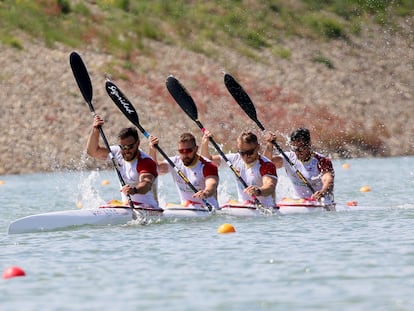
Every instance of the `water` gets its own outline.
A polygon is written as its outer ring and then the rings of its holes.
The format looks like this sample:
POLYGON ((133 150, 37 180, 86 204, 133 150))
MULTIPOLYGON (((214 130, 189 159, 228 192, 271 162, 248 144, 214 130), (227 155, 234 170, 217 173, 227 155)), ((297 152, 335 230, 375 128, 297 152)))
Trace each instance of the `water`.
MULTIPOLYGON (((217 216, 202 220, 198 219, 153 223, 147 226, 135 225, 104 227, 84 227, 61 231, 12 235, 7 235, 7 226, 11 221, 27 215, 51 211, 75 209, 78 202, 87 207, 118 197, 116 175, 113 171, 95 172, 40 174, 0 177, 5 183, 0 186, 0 244, 1 248, 0 273, 13 264, 25 270, 27 276, 0 281, 0 310, 243 310, 413 310, 414 262, 414 157, 381 159, 357 159, 345 161, 351 165, 349 170, 342 169, 343 161, 334 161, 336 172, 336 200, 340 204, 355 200, 366 210, 249 218, 217 216), (225 222, 231 223, 237 230, 236 234, 220 235, 216 229, 225 222), (371 186, 372 192, 363 193, 358 190, 365 185, 371 186), (103 179, 111 180, 108 186, 100 185, 103 179)), ((175 190, 170 185, 170 176, 162 176, 160 180, 161 199, 166 202, 175 200, 175 190)), ((227 168, 223 171, 220 189, 222 200, 232 195, 233 188, 227 168)), ((285 175, 281 174, 277 194, 279 198, 290 193, 285 175)))

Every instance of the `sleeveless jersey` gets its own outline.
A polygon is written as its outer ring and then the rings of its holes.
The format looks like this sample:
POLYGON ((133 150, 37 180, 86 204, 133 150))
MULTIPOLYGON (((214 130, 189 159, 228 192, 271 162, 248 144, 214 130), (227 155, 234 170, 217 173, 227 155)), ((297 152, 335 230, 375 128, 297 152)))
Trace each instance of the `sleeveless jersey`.
MULTIPOLYGON (((258 160, 251 164, 246 164, 243 160, 239 153, 233 153, 225 155, 227 158, 238 172, 247 185, 254 185, 260 187, 263 185, 262 178, 265 175, 275 179, 277 179, 276 167, 270 160, 265 157, 260 155, 258 160)), ((243 193, 244 187, 237 177, 236 179, 238 198, 239 203, 243 203, 247 201, 251 202, 253 200, 251 196, 244 192, 243 193)), ((275 207, 275 193, 267 196, 257 196, 258 200, 266 207, 275 207)), ((222 158, 221 162, 220 167, 227 165, 222 158)))
MULTIPOLYGON (((122 177, 126 184, 133 186, 137 186, 136 185, 139 181, 140 174, 145 173, 150 173, 155 177, 152 186, 151 190, 144 194, 137 194, 131 195, 132 201, 138 203, 148 204, 154 207, 158 207, 157 190, 157 178, 158 174, 157 170, 157 166, 150 156, 140 150, 138 155, 135 159, 131 161, 127 161, 122 157, 121 150, 119 146, 111 146, 111 150, 117 163, 118 163, 120 172, 122 177)), ((121 192, 123 202, 127 201, 127 196, 121 192)))
MULTIPOLYGON (((302 174, 313 188, 316 192, 322 189, 322 185, 321 176, 325 173, 330 171, 334 177, 334 171, 332 163, 330 159, 318 153, 314 152, 314 153, 310 160, 303 162, 299 160, 294 152, 284 152, 287 156, 294 165, 302 174)), ((307 198, 311 197, 312 193, 308 187, 299 177, 296 172, 283 157, 283 165, 286 171, 288 177, 292 183, 295 192, 298 198, 307 198)))
MULTIPOLYGON (((171 161, 175 164, 176 168, 182 172, 197 190, 201 190, 205 188, 205 183, 206 177, 211 176, 218 176, 218 170, 215 164, 208 160, 200 156, 195 164, 191 166, 185 166, 179 156, 170 157, 171 161)), ((174 182, 177 188, 180 198, 182 204, 189 202, 195 202, 193 203, 203 204, 202 200, 197 198, 193 198, 194 191, 193 191, 169 164, 169 170, 171 173, 174 182)), ((217 208, 219 207, 217 199, 215 196, 211 196, 206 199, 213 207, 217 208)))

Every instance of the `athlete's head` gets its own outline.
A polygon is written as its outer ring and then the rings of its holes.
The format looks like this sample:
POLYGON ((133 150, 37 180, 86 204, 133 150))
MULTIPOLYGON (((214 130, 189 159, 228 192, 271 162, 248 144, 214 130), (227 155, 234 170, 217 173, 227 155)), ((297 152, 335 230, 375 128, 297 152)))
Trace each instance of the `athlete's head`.
POLYGON ((195 137, 190 133, 184 133, 180 135, 178 142, 178 150, 181 159, 184 164, 184 165, 188 166, 192 164, 195 160, 197 155, 198 147, 196 143, 195 137))

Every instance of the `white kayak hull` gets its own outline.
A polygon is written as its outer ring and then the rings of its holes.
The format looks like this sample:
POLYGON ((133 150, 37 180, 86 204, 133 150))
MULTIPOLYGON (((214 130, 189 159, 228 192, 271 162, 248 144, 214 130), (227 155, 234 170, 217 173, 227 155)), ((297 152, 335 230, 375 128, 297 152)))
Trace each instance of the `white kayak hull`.
POLYGON ((218 214, 236 216, 247 217, 258 216, 271 215, 279 212, 277 210, 271 207, 259 208, 253 204, 243 203, 239 203, 236 201, 230 201, 220 206, 220 208, 217 212, 218 214))
POLYGON ((207 210, 193 208, 195 209, 183 208, 165 208, 162 217, 165 218, 187 218, 198 217, 210 217, 211 213, 207 210))
POLYGON ((125 224, 133 219, 132 210, 129 208, 99 208, 97 209, 86 209, 59 211, 27 216, 16 220, 11 223, 8 228, 8 234, 29 233, 29 232, 48 231, 86 225, 114 225, 125 224))
MULTIPOLYGON (((142 214, 146 221, 155 221, 167 218, 181 218, 208 217, 212 214, 208 210, 202 207, 192 207, 194 206, 185 207, 180 205, 168 204, 165 209, 140 206, 136 206, 134 212, 129 206, 121 205, 115 199, 112 204, 105 205, 95 209, 87 209, 69 210, 45 213, 27 216, 16 220, 11 223, 8 228, 8 234, 14 234, 57 230, 68 229, 72 227, 92 225, 98 226, 107 225, 122 225, 134 220, 142 214)), ((140 224, 140 219, 135 220, 140 224)))
POLYGON ((202 205, 197 204, 195 205, 191 204, 185 205, 180 204, 168 203, 163 208, 164 212, 163 213, 163 218, 190 218, 197 217, 195 218, 206 217, 210 217, 213 213, 208 210, 207 208, 202 205))
MULTIPOLYGON (((111 201, 113 202, 95 209, 82 209, 61 211, 45 213, 23 217, 12 222, 8 228, 8 234, 13 234, 66 229, 77 226, 96 225, 122 225, 134 220, 136 215, 144 214, 146 221, 151 220, 169 219, 180 218, 209 217, 215 213, 210 211, 201 205, 193 205, 185 206, 178 204, 168 204, 163 208, 154 208, 146 206, 138 206, 133 210, 128 206, 120 205, 118 201, 111 201)), ((275 214, 279 215, 320 212, 328 210, 335 211, 335 203, 328 205, 312 200, 302 199, 293 199, 285 198, 277 204, 277 208, 258 208, 253 204, 239 203, 235 201, 230 201, 220 207, 216 212, 217 214, 248 217, 257 216, 267 216, 275 214)), ((348 206, 338 210, 350 210, 348 206)))
POLYGON ((291 214, 310 213, 320 212, 327 211, 335 211, 336 203, 333 202, 328 204, 312 199, 300 199, 284 198, 276 204, 281 215, 291 214))
POLYGON ((278 202, 276 207, 272 209, 272 207, 258 208, 255 204, 247 203, 241 203, 232 200, 220 206, 219 214, 222 214, 236 216, 259 216, 276 214, 281 215, 291 214, 310 213, 328 211, 335 211, 336 203, 326 204, 322 203, 318 201, 311 199, 300 199, 284 198, 278 202))
POLYGON ((107 204, 103 205, 96 209, 86 209, 70 210, 51 212, 27 216, 16 220, 11 223, 8 228, 8 233, 13 234, 56 230, 79 226, 94 225, 117 225, 126 224, 130 221, 136 220, 139 223, 144 223, 152 219, 160 219, 164 209, 143 204, 137 204, 133 210, 127 205, 120 201, 116 200, 110 200, 107 204))

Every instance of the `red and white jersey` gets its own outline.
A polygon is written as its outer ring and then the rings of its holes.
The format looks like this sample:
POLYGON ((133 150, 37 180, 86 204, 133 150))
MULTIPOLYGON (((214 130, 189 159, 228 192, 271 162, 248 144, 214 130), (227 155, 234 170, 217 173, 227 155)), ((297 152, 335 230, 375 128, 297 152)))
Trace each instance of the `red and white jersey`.
MULTIPOLYGON (((314 152, 312 156, 308 161, 304 162, 299 160, 294 152, 284 152, 297 169, 302 174, 316 192, 323 188, 321 178, 324 173, 329 172, 334 176, 334 171, 332 163, 330 159, 318 153, 314 152)), ((283 158, 283 165, 291 182, 298 198, 307 198, 311 197, 312 193, 308 186, 303 182, 297 174, 295 169, 283 158)))
MULTIPOLYGON (((131 195, 132 201, 138 203, 148 204, 154 207, 158 207, 157 190, 157 178, 158 174, 156 161, 155 163, 150 156, 140 150, 138 155, 135 159, 131 161, 127 161, 122 157, 121 150, 119 146, 111 146, 111 150, 117 163, 118 163, 120 173, 125 183, 134 186, 139 182, 140 174, 146 173, 150 173, 155 177, 152 186, 151 190, 144 194, 137 194, 131 195)), ((121 193, 123 202, 127 201, 127 198, 125 194, 121 193)), ((108 157, 109 160, 109 154, 108 157)))
MULTIPOLYGON (((179 156, 170 157, 171 161, 175 164, 177 170, 181 171, 190 182, 197 190, 201 190, 205 189, 205 185, 206 177, 211 176, 216 176, 218 179, 218 170, 215 164, 207 159, 206 159, 198 155, 198 159, 194 165, 190 166, 185 166, 179 156)), ((176 186, 180 196, 181 203, 184 204, 189 202, 203 204, 202 200, 197 198, 193 198, 194 191, 187 185, 183 178, 179 176, 175 169, 169 165, 169 170, 172 174, 173 180, 176 186)), ((210 196, 207 200, 213 207, 217 208, 219 207, 218 202, 216 197, 210 196)))
MULTIPOLYGON (((265 157, 260 155, 258 160, 251 164, 246 164, 243 160, 239 153, 232 153, 230 154, 226 154, 227 159, 231 162, 233 166, 239 173, 241 177, 249 186, 254 185, 260 187, 264 184, 262 178, 264 176, 268 176, 272 178, 277 179, 276 167, 270 160, 265 157)), ((244 188, 243 184, 236 178, 237 189, 238 197, 238 201, 242 203, 248 201, 252 202, 252 197, 244 192, 243 193, 244 188)), ((267 196, 258 196, 257 199, 266 207, 275 207, 275 194, 267 196)), ((222 158, 221 162, 220 167, 227 165, 222 158)))

